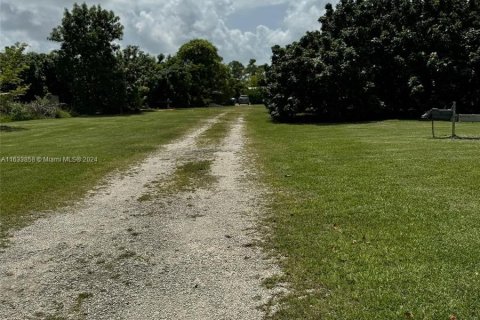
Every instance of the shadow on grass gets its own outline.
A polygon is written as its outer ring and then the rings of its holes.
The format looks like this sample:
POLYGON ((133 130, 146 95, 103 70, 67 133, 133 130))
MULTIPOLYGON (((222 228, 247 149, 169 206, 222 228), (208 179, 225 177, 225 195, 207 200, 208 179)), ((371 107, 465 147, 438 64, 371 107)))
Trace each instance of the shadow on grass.
POLYGON ((371 120, 359 120, 347 119, 343 121, 336 119, 327 119, 323 117, 307 114, 299 114, 294 117, 290 118, 281 118, 279 119, 271 118, 271 122, 274 124, 304 125, 332 126, 350 124, 365 124, 376 123, 387 120, 382 118, 371 120))
POLYGON ((480 137, 472 137, 464 136, 466 137, 460 136, 453 136, 455 137, 449 136, 444 136, 440 137, 432 137, 432 139, 439 140, 476 140, 480 141, 480 137))
POLYGON ((480 137, 457 137, 459 136, 455 137, 454 139, 465 140, 476 140, 480 141, 480 137))
POLYGON ((114 117, 123 118, 129 117, 138 116, 142 115, 142 112, 137 112, 139 113, 133 113, 115 114, 103 114, 85 115, 78 115, 73 118, 110 118, 114 117))
POLYGON ((19 131, 28 130, 28 129, 21 127, 2 125, 0 125, 0 131, 5 132, 12 132, 19 131))
POLYGON ((100 113, 90 115, 86 114, 76 115, 75 118, 100 118, 125 117, 129 117, 140 116, 144 114, 165 111, 185 110, 188 109, 195 109, 197 108, 188 107, 182 108, 178 107, 180 108, 151 108, 147 109, 147 108, 134 111, 133 112, 116 114, 100 113))

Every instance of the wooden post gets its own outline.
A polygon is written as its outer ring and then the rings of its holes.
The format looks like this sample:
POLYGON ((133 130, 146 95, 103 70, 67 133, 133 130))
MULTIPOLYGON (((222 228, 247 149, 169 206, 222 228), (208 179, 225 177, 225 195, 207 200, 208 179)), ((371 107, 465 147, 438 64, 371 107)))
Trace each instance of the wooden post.
POLYGON ((452 124, 452 136, 450 137, 455 138, 456 136, 456 105, 456 101, 453 102, 452 111, 452 120, 451 118, 452 124))
POLYGON ((435 137, 434 124, 434 120, 432 115, 432 135, 434 139, 435 137))

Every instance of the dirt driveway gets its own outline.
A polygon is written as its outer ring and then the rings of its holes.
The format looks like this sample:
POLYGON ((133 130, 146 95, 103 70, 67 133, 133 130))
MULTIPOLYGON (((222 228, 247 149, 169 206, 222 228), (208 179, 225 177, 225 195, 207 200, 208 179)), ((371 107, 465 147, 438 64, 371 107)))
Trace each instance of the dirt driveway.
POLYGON ((224 115, 209 120, 204 125, 178 141, 163 147, 143 161, 126 171, 113 174, 87 197, 72 207, 65 208, 14 233, 11 245, 0 254, 0 319, 241 319, 262 319, 263 313, 260 308, 270 297, 270 293, 261 285, 262 281, 278 271, 255 244, 258 239, 256 221, 262 212, 261 191, 252 181, 245 148, 244 121, 239 114, 228 122, 228 127, 222 140, 213 144, 197 143, 207 130, 221 121, 224 115), (200 174, 193 178, 188 176, 189 168, 200 174))

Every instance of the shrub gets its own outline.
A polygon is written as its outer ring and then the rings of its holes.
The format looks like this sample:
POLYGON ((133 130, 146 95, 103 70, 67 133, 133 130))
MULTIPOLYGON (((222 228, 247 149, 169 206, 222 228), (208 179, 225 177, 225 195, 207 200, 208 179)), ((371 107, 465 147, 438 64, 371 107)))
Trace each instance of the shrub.
POLYGON ((55 97, 49 94, 45 95, 47 96, 41 97, 37 96, 35 100, 28 104, 29 107, 32 114, 35 119, 50 118, 54 118, 56 117, 59 106, 58 98, 55 97))
POLYGON ((71 118, 72 116, 68 111, 58 108, 56 112, 55 118, 71 118))
POLYGON ((34 119, 34 117, 31 111, 31 108, 26 104, 15 102, 14 102, 10 104, 9 109, 10 107, 9 117, 10 117, 12 121, 19 121, 30 120, 34 119))
POLYGON ((72 115, 67 111, 62 109, 57 97, 48 94, 44 97, 38 97, 33 101, 29 103, 11 102, 2 104, 1 113, 1 121, 4 122, 11 120, 12 121, 18 121, 51 118, 68 118, 72 115))
POLYGON ((0 123, 4 123, 11 122, 12 120, 10 116, 3 113, 0 113, 0 123))
POLYGON ((264 88, 260 87, 256 87, 252 88, 249 88, 247 91, 250 101, 251 104, 260 104, 264 103, 265 93, 264 88))

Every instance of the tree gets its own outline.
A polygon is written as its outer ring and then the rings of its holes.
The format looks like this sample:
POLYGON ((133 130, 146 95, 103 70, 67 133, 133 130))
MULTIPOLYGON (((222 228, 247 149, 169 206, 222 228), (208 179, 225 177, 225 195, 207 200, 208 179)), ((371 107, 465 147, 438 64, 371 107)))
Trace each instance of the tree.
POLYGON ((243 80, 245 75, 245 68, 241 62, 234 60, 235 61, 231 61, 228 65, 228 67, 233 78, 237 80, 243 80))
POLYGON ((272 64, 267 73, 268 91, 267 106, 273 118, 290 119, 301 113, 308 113, 326 120, 351 120, 399 117, 419 117, 427 108, 448 106, 457 100, 460 113, 480 112, 478 60, 479 54, 480 16, 477 1, 469 0, 415 1, 407 0, 386 1, 382 0, 344 0, 334 7, 327 4, 325 14, 319 20, 322 24, 320 31, 309 32, 298 41, 283 48, 277 46, 273 48, 272 64))
POLYGON ((136 46, 127 46, 126 48, 118 52, 117 58, 123 78, 125 91, 126 104, 130 110, 138 110, 145 104, 149 91, 155 84, 157 75, 156 72, 156 66, 157 66, 155 58, 142 51, 136 46))
POLYGON ((149 106, 158 108, 179 107, 187 107, 191 105, 190 89, 192 81, 191 76, 184 64, 180 63, 176 57, 168 56, 166 57, 162 54, 157 57, 155 69, 155 79, 149 91, 147 102, 149 106))
POLYGON ((220 92, 222 97, 225 90, 228 86, 228 74, 225 67, 222 63, 222 58, 218 55, 217 48, 207 40, 201 39, 194 39, 181 46, 175 58, 174 62, 190 74, 191 82, 188 90, 190 97, 189 106, 205 106, 216 99, 213 97, 218 97, 220 92))
POLYGON ((59 52, 59 69, 60 77, 68 86, 72 101, 69 101, 77 112, 85 114, 104 113, 116 113, 126 111, 124 82, 118 80, 123 78, 118 66, 115 54, 119 47, 113 41, 120 40, 123 34, 123 28, 117 16, 111 11, 103 10, 100 5, 88 7, 85 3, 81 5, 74 4, 72 11, 65 10, 61 25, 53 29, 49 39, 62 43, 59 52))
POLYGON ((248 64, 245 68, 245 72, 247 75, 251 75, 255 74, 257 68, 256 63, 256 59, 250 59, 248 64))
POLYGON ((233 61, 228 64, 229 73, 231 78, 230 83, 234 96, 237 98, 241 95, 246 94, 249 96, 251 103, 256 104, 264 103, 264 98, 266 82, 265 73, 268 65, 256 65, 256 59, 250 59, 246 68, 239 61, 233 61))
POLYGON ((5 47, 5 51, 0 53, 0 111, 4 112, 8 112, 8 104, 25 94, 29 86, 24 84, 21 75, 28 67, 25 61, 24 51, 27 45, 23 43, 17 43, 13 46, 5 47))
POLYGON ((38 97, 42 97, 50 93, 57 95, 62 94, 63 90, 62 85, 57 78, 57 73, 56 64, 57 56, 55 52, 47 53, 28 52, 25 56, 25 63, 29 66, 21 73, 21 77, 25 83, 29 84, 29 88, 21 98, 22 102, 28 102, 32 101, 38 97))

